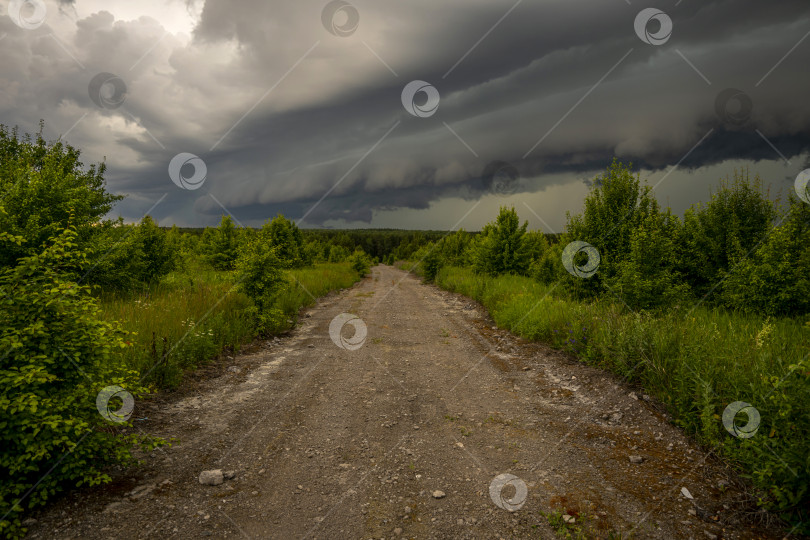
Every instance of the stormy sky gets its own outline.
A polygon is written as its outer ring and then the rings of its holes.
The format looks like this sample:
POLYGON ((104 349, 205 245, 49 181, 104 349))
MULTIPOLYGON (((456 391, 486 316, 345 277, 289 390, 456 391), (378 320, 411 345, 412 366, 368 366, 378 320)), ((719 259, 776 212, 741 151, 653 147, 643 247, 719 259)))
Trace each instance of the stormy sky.
POLYGON ((226 211, 242 224, 257 226, 280 211, 304 227, 381 227, 476 230, 493 218, 499 205, 514 205, 532 228, 562 231, 566 211, 579 212, 589 182, 616 157, 634 164, 662 201, 679 213, 695 201, 705 201, 720 179, 743 167, 762 176, 774 196, 786 197, 798 172, 810 166, 810 4, 805 0, 664 1, 614 0, 350 0, 183 0, 95 1, 5 0, 0 15, 0 122, 33 133, 43 118, 47 140, 59 137, 82 150, 85 164, 106 160, 109 191, 128 195, 112 212, 134 222, 148 212, 163 225, 215 225, 226 211))

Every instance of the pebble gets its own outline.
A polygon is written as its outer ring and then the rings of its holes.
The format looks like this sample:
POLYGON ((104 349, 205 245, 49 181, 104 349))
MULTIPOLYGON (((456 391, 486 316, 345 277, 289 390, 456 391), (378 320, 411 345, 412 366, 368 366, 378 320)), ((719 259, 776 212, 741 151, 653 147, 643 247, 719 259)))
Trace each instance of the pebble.
POLYGON ((694 498, 690 492, 686 487, 682 487, 681 489, 681 493, 685 498, 690 499, 694 499, 694 498))
POLYGON ((213 486, 222 484, 224 480, 224 476, 222 470, 218 469, 214 470, 202 471, 199 476, 198 480, 200 484, 205 485, 211 485, 213 486))
POLYGON ((433 498, 440 499, 445 497, 446 496, 445 492, 444 492, 440 490, 434 490, 432 494, 433 498))
POLYGON ((568 524, 574 524, 575 522, 575 518, 572 516, 567 514, 563 514, 562 519, 563 517, 564 522, 568 524))
POLYGON ((709 540, 717 540, 718 536, 708 531, 704 530, 704 533, 709 540))
POLYGON ((403 529, 398 527, 393 530, 395 531, 393 531, 396 536, 402 535, 403 529))
POLYGON ((643 462, 643 460, 644 460, 642 456, 634 455, 630 455, 629 458, 630 463, 638 464, 643 462))

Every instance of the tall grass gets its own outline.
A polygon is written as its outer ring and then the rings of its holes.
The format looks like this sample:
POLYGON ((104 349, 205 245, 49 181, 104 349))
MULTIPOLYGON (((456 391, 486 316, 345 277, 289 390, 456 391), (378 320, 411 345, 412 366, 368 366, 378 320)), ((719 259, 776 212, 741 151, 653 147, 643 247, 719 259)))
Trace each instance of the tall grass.
MULTIPOLYGON (((101 307, 106 319, 120 321, 125 330, 131 333, 129 340, 132 346, 124 350, 124 357, 128 366, 138 372, 154 388, 172 388, 179 384, 184 373, 204 364, 225 351, 235 352, 255 338, 257 333, 254 320, 250 312, 251 302, 249 298, 236 290, 234 273, 214 270, 200 263, 189 261, 185 269, 171 273, 159 283, 142 292, 131 294, 101 295, 101 307)), ((324 263, 311 267, 289 271, 289 285, 278 294, 277 305, 285 315, 271 333, 283 332, 294 325, 297 313, 301 307, 313 304, 316 298, 334 290, 350 286, 360 278, 347 263, 324 263)))
MULTIPOLYGON (((787 319, 771 320, 716 309, 682 306, 660 313, 634 313, 619 302, 600 300, 589 303, 569 299, 553 286, 542 285, 529 278, 516 276, 485 277, 463 268, 444 267, 435 280, 440 287, 472 297, 484 305, 498 325, 529 339, 544 341, 557 348, 568 350, 586 363, 605 368, 642 386, 666 405, 676 424, 731 462, 761 491, 762 504, 781 513, 791 523, 806 523, 796 531, 808 532, 810 467, 810 325, 787 319), (761 424, 752 438, 739 438, 726 431, 721 419, 726 406, 735 401, 751 403, 761 414, 761 424)), ((746 424, 746 414, 737 416, 737 424, 746 424)))

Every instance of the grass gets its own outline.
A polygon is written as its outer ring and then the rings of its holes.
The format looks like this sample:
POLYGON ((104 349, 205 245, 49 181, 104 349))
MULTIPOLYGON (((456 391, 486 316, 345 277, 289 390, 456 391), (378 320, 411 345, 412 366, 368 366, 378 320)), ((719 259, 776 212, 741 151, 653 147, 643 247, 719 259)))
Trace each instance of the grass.
MULTIPOLYGON (((810 325, 788 319, 772 320, 704 307, 681 306, 658 314, 631 312, 620 303, 602 300, 586 303, 568 298, 560 290, 521 276, 485 277, 464 268, 444 267, 435 280, 440 287, 469 296, 484 305, 498 325, 528 339, 538 340, 572 353, 586 363, 609 370, 641 386, 666 405, 675 423, 737 467, 758 489, 761 504, 780 513, 791 526, 805 522, 795 532, 809 532, 810 438, 810 325), (727 405, 739 401, 750 403, 761 413, 761 424, 752 438, 732 437, 721 420, 727 405)), ((737 414, 735 425, 746 424, 746 413, 737 414)))
MULTIPOLYGON (((195 369, 226 351, 236 352, 256 337, 256 328, 250 312, 251 302, 249 298, 236 290, 234 273, 214 270, 199 262, 189 261, 186 268, 171 273, 159 283, 140 293, 101 295, 102 312, 107 320, 117 320, 130 335, 128 339, 132 345, 124 351, 125 363, 154 388, 172 388, 180 384, 184 372, 195 369)), ((277 296, 277 305, 285 314, 273 333, 283 332, 293 326, 299 309, 313 304, 316 298, 334 290, 348 287, 358 280, 358 274, 346 263, 326 263, 290 271, 290 284, 277 296)))

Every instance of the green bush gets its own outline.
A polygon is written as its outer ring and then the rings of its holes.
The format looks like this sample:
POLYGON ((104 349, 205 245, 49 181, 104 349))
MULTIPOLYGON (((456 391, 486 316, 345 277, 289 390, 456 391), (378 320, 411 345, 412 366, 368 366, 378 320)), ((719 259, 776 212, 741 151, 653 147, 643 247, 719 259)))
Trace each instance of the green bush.
POLYGON ((266 227, 263 237, 271 246, 275 247, 277 256, 286 268, 299 268, 309 265, 313 262, 307 258, 307 254, 304 248, 303 238, 300 230, 296 224, 279 213, 266 227))
POLYGON ((206 259, 214 269, 228 271, 234 269, 239 252, 240 244, 239 232, 232 218, 228 215, 223 215, 219 227, 215 229, 206 229, 206 233, 204 237, 203 248, 206 259))
POLYGON ((358 249, 347 259, 353 269, 362 277, 368 274, 373 261, 366 253, 359 249, 358 249))
POLYGON ((562 280, 565 270, 561 263, 564 246, 560 243, 556 243, 548 246, 539 257, 533 260, 527 274, 542 284, 551 284, 562 280))
MULTIPOLYGON (((758 175, 752 181, 748 174, 735 171, 732 179, 722 180, 720 187, 707 204, 697 204, 685 212, 683 226, 676 240, 680 273, 696 297, 703 298, 715 291, 718 284, 737 261, 746 255, 760 243, 771 228, 777 213, 775 204, 769 200, 758 175)), ((720 294, 707 298, 709 302, 718 303, 720 294)))
POLYGON ((328 252, 327 261, 331 263, 337 263, 346 261, 349 258, 350 254, 349 250, 342 246, 335 245, 331 245, 328 252))
POLYGON ((474 259, 474 267, 476 271, 492 275, 496 275, 508 273, 521 275, 527 272, 530 262, 530 247, 525 238, 528 223, 524 222, 521 227, 517 213, 513 208, 501 207, 499 214, 495 222, 488 223, 482 230, 480 238, 476 244, 474 259))
POLYGON ((672 305, 687 298, 689 292, 687 287, 675 270, 676 256, 673 239, 679 226, 677 220, 670 213, 663 214, 656 211, 651 211, 640 219, 639 223, 631 232, 629 250, 625 257, 617 263, 615 276, 604 280, 610 291, 633 309, 650 309, 672 305))
POLYGON ((256 328, 263 333, 268 333, 279 326, 283 318, 283 312, 276 305, 276 297, 282 289, 291 286, 283 271, 284 264, 277 255, 277 247, 271 245, 268 240, 269 232, 269 227, 266 223, 256 240, 243 248, 243 252, 237 262, 237 282, 240 290, 248 296, 253 303, 253 315, 256 321, 256 328))
POLYGON ((767 237, 750 256, 732 259, 732 268, 723 284, 723 298, 727 306, 743 311, 781 316, 802 316, 810 313, 810 206, 792 196, 788 214, 781 224, 770 231, 767 237))
POLYGON ((76 243, 84 249, 93 243, 98 224, 121 197, 107 193, 104 179, 105 165, 91 166, 85 172, 79 159, 80 152, 69 145, 60 142, 48 143, 42 137, 43 124, 34 141, 29 134, 20 138, 16 129, 9 131, 6 126, 0 125, 0 220, 0 232, 7 233, 6 241, 0 240, 0 268, 13 266, 17 259, 40 253, 48 240, 70 224, 77 232, 76 243), (8 241, 12 236, 23 238, 21 243, 8 241))
POLYGON ((564 273, 566 287, 580 297, 589 297, 604 292, 604 281, 615 277, 619 267, 619 263, 627 258, 630 252, 630 244, 633 231, 637 229, 647 214, 658 212, 658 204, 652 196, 650 187, 642 183, 638 175, 634 176, 631 169, 632 165, 625 165, 615 159, 605 172, 594 180, 593 187, 585 199, 583 213, 578 215, 568 215, 567 231, 562 241, 563 247, 573 241, 583 241, 592 245, 599 251, 601 262, 597 273, 586 280, 564 273))
MULTIPOLYGON (((141 444, 149 449, 160 442, 145 437, 123 434, 98 412, 95 399, 102 388, 114 385, 123 387, 136 398, 145 392, 134 373, 120 365, 121 351, 128 346, 126 334, 115 324, 102 320, 99 308, 86 287, 78 286, 68 278, 78 274, 87 264, 85 253, 77 249, 77 232, 70 227, 58 234, 42 253, 20 258, 16 266, 0 272, 0 433, 0 478, 0 511, 5 517, 0 524, 0 535, 11 536, 21 535, 20 514, 26 509, 41 505, 50 497, 65 487, 99 484, 110 480, 103 467, 113 463, 124 464, 132 460, 133 447, 141 444)), ((3 235, 7 242, 21 242, 22 238, 3 235)))
POLYGON ((440 244, 432 243, 428 243, 421 251, 423 254, 419 263, 421 269, 421 273, 425 281, 429 282, 433 282, 439 270, 446 264, 446 260, 443 255, 440 244))

